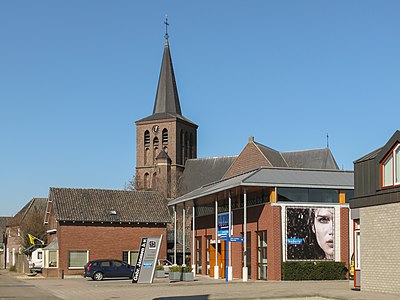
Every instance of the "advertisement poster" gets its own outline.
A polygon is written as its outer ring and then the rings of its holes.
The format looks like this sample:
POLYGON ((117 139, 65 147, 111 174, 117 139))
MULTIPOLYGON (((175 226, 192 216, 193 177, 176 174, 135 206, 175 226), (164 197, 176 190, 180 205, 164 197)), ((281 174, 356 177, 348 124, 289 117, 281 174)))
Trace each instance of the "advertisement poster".
MULTIPOLYGON (((221 213, 219 214, 218 215, 218 236, 226 236, 228 235, 229 225, 229 213, 221 213)), ((233 222, 233 217, 231 212, 231 226, 233 222)), ((232 229, 232 226, 231 227, 232 229)))
POLYGON ((286 207, 286 260, 334 260, 334 207, 286 207))

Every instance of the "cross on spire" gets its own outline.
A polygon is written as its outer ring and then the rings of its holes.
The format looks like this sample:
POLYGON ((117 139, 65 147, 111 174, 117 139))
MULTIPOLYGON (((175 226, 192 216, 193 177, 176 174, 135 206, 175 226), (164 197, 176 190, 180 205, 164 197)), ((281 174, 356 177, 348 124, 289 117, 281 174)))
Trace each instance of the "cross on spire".
POLYGON ((168 28, 169 24, 168 21, 168 17, 166 14, 166 18, 164 22, 164 23, 166 27, 165 33, 166 31, 165 35, 165 39, 169 40, 168 39, 169 37, 168 32, 168 28))
POLYGON ((327 148, 329 148, 329 136, 328 132, 326 136, 327 140, 327 148))

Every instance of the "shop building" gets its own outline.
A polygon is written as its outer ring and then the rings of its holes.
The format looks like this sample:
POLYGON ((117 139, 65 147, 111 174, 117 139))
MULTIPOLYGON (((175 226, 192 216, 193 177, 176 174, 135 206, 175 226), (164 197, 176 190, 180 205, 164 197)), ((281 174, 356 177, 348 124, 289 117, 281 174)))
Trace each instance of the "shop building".
POLYGON ((400 263, 398 252, 400 245, 399 219, 400 215, 400 131, 397 130, 385 145, 360 158, 354 162, 354 199, 350 200, 351 214, 353 221, 354 245, 354 262, 355 268, 354 287, 366 291, 373 291, 400 294, 400 271, 399 267, 400 263))
POLYGON ((338 170, 337 165, 329 149, 317 149, 304 151, 280 152, 255 142, 252 136, 242 152, 234 161, 221 180, 205 185, 169 202, 169 206, 173 208, 175 232, 181 227, 183 231, 191 230, 190 239, 179 241, 190 246, 191 252, 191 263, 196 273, 217 278, 229 278, 281 280, 282 274, 282 263, 289 260, 336 261, 344 262, 348 267, 349 257, 349 213, 348 200, 353 194, 353 172, 338 170), (329 227, 324 237, 318 233, 316 218, 329 227), (226 243, 226 235, 234 238, 234 242, 226 243), (185 220, 185 224, 179 227, 178 220, 185 220))

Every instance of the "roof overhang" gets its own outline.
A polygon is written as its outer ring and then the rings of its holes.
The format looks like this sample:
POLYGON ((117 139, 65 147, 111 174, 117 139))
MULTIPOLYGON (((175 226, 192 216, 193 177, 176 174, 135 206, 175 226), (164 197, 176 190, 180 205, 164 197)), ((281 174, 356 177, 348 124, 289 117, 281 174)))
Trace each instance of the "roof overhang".
POLYGON ((329 189, 354 190, 354 180, 353 171, 326 170, 316 169, 272 168, 263 167, 243 174, 203 186, 172 201, 167 204, 170 206, 190 201, 238 187, 267 187, 308 188, 329 189))

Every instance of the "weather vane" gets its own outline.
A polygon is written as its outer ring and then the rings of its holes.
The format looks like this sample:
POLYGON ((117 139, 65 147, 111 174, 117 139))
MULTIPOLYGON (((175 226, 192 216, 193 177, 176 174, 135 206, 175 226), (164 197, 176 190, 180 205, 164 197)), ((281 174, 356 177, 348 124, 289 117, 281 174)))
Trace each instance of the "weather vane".
POLYGON ((165 18, 166 16, 164 23, 166 27, 166 32, 165 30, 166 34, 165 32, 165 38, 168 39, 169 37, 168 32, 168 28, 169 24, 168 21, 168 17, 166 14, 165 18))

